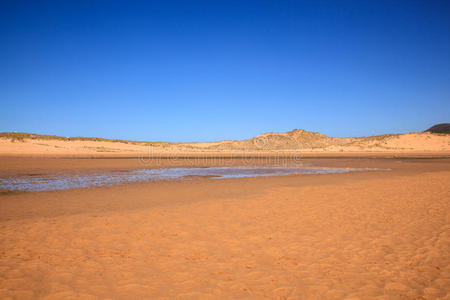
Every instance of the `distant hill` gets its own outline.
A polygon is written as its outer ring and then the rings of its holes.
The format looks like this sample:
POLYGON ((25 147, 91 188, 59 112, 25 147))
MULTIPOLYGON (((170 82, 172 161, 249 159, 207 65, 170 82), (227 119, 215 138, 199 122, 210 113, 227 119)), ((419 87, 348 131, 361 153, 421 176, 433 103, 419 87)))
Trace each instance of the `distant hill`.
POLYGON ((441 133, 450 134, 450 123, 441 123, 443 124, 438 124, 433 126, 424 132, 437 133, 441 133))
POLYGON ((278 133, 274 132, 266 133, 260 135, 249 139, 237 141, 224 141, 212 143, 207 147, 210 150, 277 150, 313 148, 323 148, 338 140, 319 133, 305 131, 300 129, 295 129, 285 133, 278 133))

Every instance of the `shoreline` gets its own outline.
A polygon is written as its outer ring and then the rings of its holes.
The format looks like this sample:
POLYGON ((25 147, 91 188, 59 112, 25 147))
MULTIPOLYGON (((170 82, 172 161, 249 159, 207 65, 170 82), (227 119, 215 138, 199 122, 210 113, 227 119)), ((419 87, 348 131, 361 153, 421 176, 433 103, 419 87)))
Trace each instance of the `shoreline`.
POLYGON ((386 156, 380 157, 364 156, 314 157, 268 156, 259 156, 239 158, 237 157, 209 157, 205 156, 185 157, 181 158, 175 157, 158 157, 148 160, 144 160, 134 157, 103 157, 99 158, 85 157, 0 157, 0 173, 11 173, 22 171, 78 170, 89 169, 93 170, 132 169, 145 169, 160 168, 183 167, 221 167, 274 165, 287 166, 309 164, 326 167, 331 167, 335 166, 344 167, 355 167, 362 168, 368 166, 375 167, 382 162, 388 162, 383 165, 389 165, 391 161, 413 160, 418 161, 449 161, 449 156, 386 156))

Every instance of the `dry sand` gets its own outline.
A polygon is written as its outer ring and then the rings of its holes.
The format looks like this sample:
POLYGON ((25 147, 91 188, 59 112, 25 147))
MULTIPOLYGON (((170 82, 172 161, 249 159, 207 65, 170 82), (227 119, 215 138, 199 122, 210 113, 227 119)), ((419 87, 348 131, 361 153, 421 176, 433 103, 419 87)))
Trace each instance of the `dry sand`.
POLYGON ((276 155, 288 153, 298 155, 341 155, 361 153, 365 155, 371 153, 378 155, 383 155, 391 153, 413 153, 421 155, 425 154, 438 153, 442 155, 450 155, 450 134, 434 134, 426 132, 353 138, 338 138, 328 137, 319 133, 308 132, 303 130, 295 130, 285 133, 267 133, 250 139, 237 141, 223 141, 204 143, 172 143, 120 141, 105 140, 101 141, 93 140, 82 140, 25 134, 8 133, 0 136, 0 156, 80 157, 116 157, 131 156, 135 157, 152 155, 159 156, 200 155, 218 156, 267 155, 276 155))
MULTIPOLYGON (((283 177, 159 182, 63 191, 8 194, 0 195, 0 299, 226 299, 450 299, 450 234, 449 213, 450 191, 450 159, 349 159, 308 160, 326 166, 370 167, 393 168, 390 172, 370 172, 324 175, 300 175, 283 177)), ((135 159, 23 159, 2 158, 0 164, 4 172, 85 168, 108 168, 139 167, 135 159)), ((190 165, 179 160, 178 165, 190 165)))

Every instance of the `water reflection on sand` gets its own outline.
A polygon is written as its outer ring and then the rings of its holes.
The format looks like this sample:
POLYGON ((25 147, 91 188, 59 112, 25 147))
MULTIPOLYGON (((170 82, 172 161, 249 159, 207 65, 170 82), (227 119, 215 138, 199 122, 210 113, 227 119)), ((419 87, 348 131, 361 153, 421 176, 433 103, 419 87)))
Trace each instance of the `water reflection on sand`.
POLYGON ((148 169, 128 169, 122 170, 79 172, 59 172, 46 174, 44 173, 35 173, 5 176, 0 176, 0 189, 12 191, 41 191, 62 190, 76 188, 84 188, 100 186, 108 186, 127 183, 153 181, 170 180, 217 179, 270 176, 278 176, 300 174, 322 174, 343 173, 357 171, 362 171, 381 170, 379 169, 357 168, 312 168, 250 167, 210 167, 206 168, 170 168, 148 169))

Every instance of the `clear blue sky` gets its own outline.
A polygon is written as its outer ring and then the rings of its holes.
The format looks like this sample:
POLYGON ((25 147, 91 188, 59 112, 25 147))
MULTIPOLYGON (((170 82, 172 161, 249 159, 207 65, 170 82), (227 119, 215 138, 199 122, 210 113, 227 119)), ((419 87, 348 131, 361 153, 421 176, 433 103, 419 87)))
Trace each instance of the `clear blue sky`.
POLYGON ((450 1, 334 1, 187 1, 79 1, 2 1, 0 8, 0 131, 15 131, 68 136, 90 136, 159 141, 201 141, 248 138, 269 131, 282 132, 297 128, 320 132, 332 136, 359 136, 424 130, 435 123, 450 122, 450 1))

